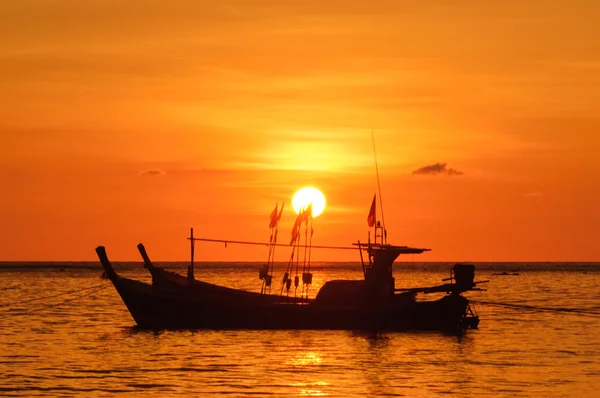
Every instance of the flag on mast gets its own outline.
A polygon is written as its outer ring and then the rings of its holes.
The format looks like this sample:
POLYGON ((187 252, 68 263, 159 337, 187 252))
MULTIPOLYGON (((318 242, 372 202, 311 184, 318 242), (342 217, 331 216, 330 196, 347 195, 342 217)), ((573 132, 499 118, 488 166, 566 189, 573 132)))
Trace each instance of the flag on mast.
POLYGON ((282 216, 283 209, 285 204, 285 203, 286 202, 282 203, 282 206, 277 217, 277 223, 279 222, 282 216))
POLYGON ((269 228, 273 228, 277 225, 278 217, 278 206, 276 203, 276 205, 270 216, 270 221, 269 228))
POLYGON ((291 246, 295 243, 299 236, 299 232, 301 224, 303 220, 303 216, 304 212, 300 211, 298 214, 291 232, 292 237, 290 243, 291 246))
POLYGON ((370 208, 370 209, 367 220, 368 221, 368 225, 369 227, 373 227, 375 225, 376 221, 376 196, 375 194, 370 208))
POLYGON ((303 219, 307 224, 310 217, 311 219, 313 215, 312 205, 312 202, 310 202, 303 212, 303 219))

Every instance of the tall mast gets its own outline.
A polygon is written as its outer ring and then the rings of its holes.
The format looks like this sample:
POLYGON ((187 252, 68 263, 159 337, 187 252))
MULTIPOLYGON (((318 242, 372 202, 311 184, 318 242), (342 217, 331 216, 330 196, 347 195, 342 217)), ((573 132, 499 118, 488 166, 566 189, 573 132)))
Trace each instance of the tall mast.
POLYGON ((191 258, 190 266, 188 268, 188 281, 191 282, 194 280, 194 253, 195 241, 193 233, 193 226, 190 230, 191 258))
MULTIPOLYGON (((376 171, 378 189, 380 206, 381 210, 383 227, 382 241, 383 245, 387 243, 387 230, 386 232, 384 213, 380 182, 379 174, 378 169, 377 155, 376 153, 374 135, 373 130, 371 130, 372 140, 374 155, 376 171)), ((375 228, 377 228, 377 221, 375 224, 375 228)), ((375 232, 375 243, 377 237, 375 232)))

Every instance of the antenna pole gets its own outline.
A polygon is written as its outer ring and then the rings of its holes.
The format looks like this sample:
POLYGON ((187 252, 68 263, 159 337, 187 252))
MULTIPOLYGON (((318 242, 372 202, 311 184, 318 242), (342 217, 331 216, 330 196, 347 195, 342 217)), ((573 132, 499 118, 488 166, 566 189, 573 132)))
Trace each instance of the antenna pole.
POLYGON ((193 232, 193 226, 190 230, 190 234, 191 252, 191 258, 190 265, 188 269, 188 280, 190 283, 193 282, 194 278, 194 252, 195 240, 193 232))
POLYGON ((385 225, 384 211, 383 207, 381 191, 380 181, 378 169, 377 155, 376 154, 375 143, 373 131, 371 129, 372 141, 376 170, 378 190, 379 194, 379 199, 382 217, 383 229, 382 243, 387 244, 387 233, 385 225))

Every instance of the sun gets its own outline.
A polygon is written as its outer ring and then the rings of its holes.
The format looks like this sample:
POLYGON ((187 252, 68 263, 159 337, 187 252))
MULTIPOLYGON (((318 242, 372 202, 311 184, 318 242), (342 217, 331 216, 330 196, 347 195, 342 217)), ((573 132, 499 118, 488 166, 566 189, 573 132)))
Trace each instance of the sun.
POLYGON ((325 208, 326 204, 326 200, 324 194, 319 190, 315 188, 311 187, 304 187, 296 192, 293 197, 292 201, 292 205, 295 212, 298 213, 303 209, 305 209, 312 202, 312 216, 315 217, 319 216, 325 208))

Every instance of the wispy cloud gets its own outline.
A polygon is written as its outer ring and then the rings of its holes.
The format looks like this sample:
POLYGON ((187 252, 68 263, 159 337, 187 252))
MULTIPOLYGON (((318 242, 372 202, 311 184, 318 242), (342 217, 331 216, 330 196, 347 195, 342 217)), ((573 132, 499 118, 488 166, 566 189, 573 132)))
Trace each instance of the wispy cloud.
POLYGON ((140 176, 147 176, 151 177, 160 176, 166 175, 166 172, 164 170, 160 169, 148 169, 146 170, 141 171, 137 174, 140 176))
POLYGON ((425 166, 417 169, 412 172, 413 175, 441 175, 456 176, 465 174, 462 171, 452 168, 447 167, 447 163, 437 163, 425 166))

